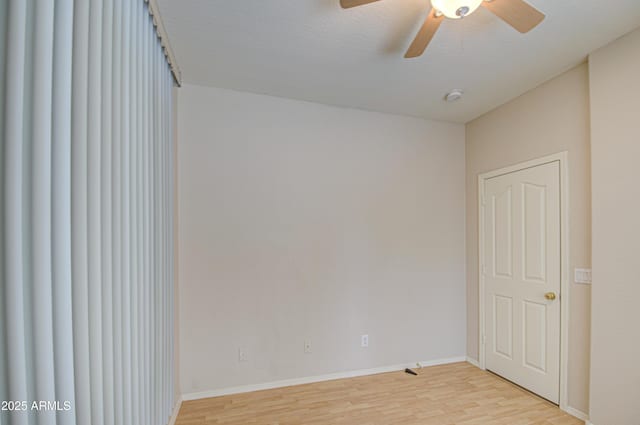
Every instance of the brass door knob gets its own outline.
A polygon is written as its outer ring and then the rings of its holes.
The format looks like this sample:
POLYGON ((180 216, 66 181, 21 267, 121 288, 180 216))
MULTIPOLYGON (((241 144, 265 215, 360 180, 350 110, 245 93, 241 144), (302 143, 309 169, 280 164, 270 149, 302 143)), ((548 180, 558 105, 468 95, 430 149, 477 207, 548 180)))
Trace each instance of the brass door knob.
POLYGON ((553 292, 549 292, 544 295, 546 299, 552 301, 556 299, 556 294, 553 292))

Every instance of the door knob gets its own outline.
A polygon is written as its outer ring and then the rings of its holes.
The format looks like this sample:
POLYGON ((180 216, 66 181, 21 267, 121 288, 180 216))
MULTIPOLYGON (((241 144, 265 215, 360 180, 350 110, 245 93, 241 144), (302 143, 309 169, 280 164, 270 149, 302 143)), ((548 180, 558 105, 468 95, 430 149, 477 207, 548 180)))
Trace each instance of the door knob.
POLYGON ((553 292, 549 292, 544 295, 546 299, 552 301, 556 299, 556 294, 553 292))

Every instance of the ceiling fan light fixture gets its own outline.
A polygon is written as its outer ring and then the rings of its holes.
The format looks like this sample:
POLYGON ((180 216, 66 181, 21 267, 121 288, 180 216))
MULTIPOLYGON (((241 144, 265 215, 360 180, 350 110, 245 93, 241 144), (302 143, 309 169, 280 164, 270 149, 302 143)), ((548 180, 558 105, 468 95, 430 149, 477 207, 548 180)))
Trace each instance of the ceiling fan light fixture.
POLYGON ((460 19, 471 14, 482 4, 483 0, 431 0, 432 7, 441 13, 446 17, 452 19, 460 19))

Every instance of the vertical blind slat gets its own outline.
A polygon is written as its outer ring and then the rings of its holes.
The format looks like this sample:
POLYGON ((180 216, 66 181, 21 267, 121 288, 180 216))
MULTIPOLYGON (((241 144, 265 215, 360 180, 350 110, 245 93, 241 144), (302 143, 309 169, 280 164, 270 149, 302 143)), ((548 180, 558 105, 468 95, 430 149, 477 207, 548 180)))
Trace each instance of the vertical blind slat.
MULTIPOLYGON (((55 400, 53 345, 52 263, 51 240, 52 235, 51 222, 51 141, 52 117, 51 113, 52 91, 54 15, 53 4, 48 0, 37 0, 35 6, 35 17, 33 49, 33 92, 31 119, 33 124, 31 154, 32 175, 30 192, 31 198, 31 224, 32 248, 31 261, 33 284, 32 312, 33 316, 33 336, 35 388, 33 392, 36 400, 55 400)), ((55 425, 55 411, 43 410, 38 416, 38 425, 55 425)))
POLYGON ((145 64, 143 72, 144 80, 144 93, 143 97, 144 113, 144 152, 143 156, 144 162, 143 172, 144 176, 144 208, 143 221, 144 243, 143 251, 144 259, 144 291, 145 309, 144 326, 145 332, 144 349, 145 400, 145 404, 147 423, 152 423, 151 400, 150 365, 150 323, 149 314, 150 310, 149 293, 150 284, 149 239, 149 186, 150 180, 148 175, 149 161, 149 123, 147 117, 147 112, 149 108, 149 93, 148 86, 150 70, 148 60, 150 35, 152 30, 149 25, 150 17, 146 14, 143 34, 144 38, 144 56, 145 64))
MULTIPOLYGON (((149 363, 151 401, 150 405, 151 413, 151 424, 158 424, 158 420, 160 416, 157 411, 155 400, 155 391, 156 385, 154 364, 155 352, 155 304, 154 300, 155 286, 155 280, 154 241, 154 215, 155 207, 154 202, 155 198, 154 177, 154 159, 153 155, 154 131, 153 111, 154 107, 153 92, 154 94, 153 78, 155 67, 153 60, 153 54, 156 41, 155 32, 150 33, 150 44, 149 53, 150 67, 148 76, 149 96, 148 100, 149 114, 149 142, 148 146, 149 164, 148 170, 149 176, 149 214, 148 218, 149 232, 149 277, 150 281, 149 288, 149 304, 150 308, 149 315, 150 324, 149 345, 150 350, 149 363)), ((154 31, 153 21, 151 19, 151 30, 154 31)))
POLYGON ((101 165, 101 236, 102 280, 101 284, 102 292, 102 355, 104 423, 110 425, 114 425, 114 403, 115 391, 114 387, 113 300, 113 278, 112 237, 113 233, 112 218, 113 205, 112 198, 112 147, 113 141, 112 103, 113 81, 112 77, 113 47, 113 0, 103 0, 102 28, 101 85, 101 149, 100 153, 101 165))
POLYGON ((87 247, 87 136, 88 64, 89 8, 89 2, 77 0, 74 4, 72 108, 72 155, 71 159, 72 205, 71 217, 72 227, 72 299, 73 307, 75 392, 77 423, 91 424, 91 382, 89 352, 88 268, 87 247))
MULTIPOLYGON (((165 324, 166 310, 164 285, 165 287, 165 273, 164 269, 165 257, 165 243, 164 226, 166 222, 165 210, 164 175, 164 121, 161 124, 160 147, 160 174, 159 178, 161 190, 160 191, 161 195, 160 200, 161 205, 160 210, 160 221, 161 225, 159 233, 160 235, 160 252, 161 260, 160 279, 161 283, 160 292, 160 303, 162 310, 160 323, 161 327, 161 342, 162 374, 161 372, 162 382, 161 386, 162 390, 161 398, 163 418, 166 416, 166 393, 164 390, 166 379, 165 367, 166 363, 166 353, 164 349, 166 345, 165 324)), ((164 97, 163 90, 161 86, 160 95, 161 103, 164 97)))
POLYGON ((140 16, 137 2, 131 2, 132 12, 132 23, 131 42, 132 46, 131 87, 132 102, 130 143, 131 159, 130 163, 131 195, 131 246, 131 302, 132 356, 133 410, 135 423, 140 425, 142 419, 140 413, 139 361, 138 350, 139 345, 138 310, 138 252, 137 248, 138 234, 138 217, 137 212, 138 204, 137 166, 138 162, 137 149, 138 142, 137 133, 138 122, 137 117, 137 88, 138 76, 137 71, 139 55, 137 45, 139 20, 140 16))
MULTIPOLYGON (((163 121, 163 174, 162 178, 163 182, 163 206, 164 224, 162 229, 163 241, 163 291, 164 307, 163 320, 164 328, 163 332, 164 338, 164 342, 163 351, 165 360, 164 379, 164 396, 165 416, 168 415, 169 404, 168 399, 168 374, 166 368, 168 364, 168 349, 167 314, 168 310, 167 305, 167 265, 168 261, 167 244, 167 233, 166 228, 168 220, 167 207, 168 202, 167 197, 167 120, 163 121)), ((163 98, 162 103, 166 102, 167 97, 166 88, 163 84, 163 98)))
POLYGON ((153 76, 153 94, 152 98, 153 112, 153 141, 152 145, 153 171, 152 187, 154 196, 153 200, 154 208, 151 218, 153 227, 153 237, 152 241, 153 253, 153 277, 154 281, 153 306, 154 340, 153 346, 154 352, 154 411, 158 412, 155 424, 161 424, 161 419, 163 416, 163 412, 159 412, 161 406, 159 398, 161 393, 160 386, 160 382, 161 365, 159 361, 160 353, 159 335, 160 331, 159 324, 160 311, 158 292, 159 285, 158 276, 159 276, 158 267, 161 263, 158 257, 159 253, 158 222, 158 212, 160 208, 159 202, 158 167, 158 149, 159 129, 160 121, 158 116, 159 114, 158 96, 159 86, 158 48, 156 47, 153 52, 154 65, 153 76))
POLYGON ((151 274, 152 268, 152 251, 151 236, 152 232, 151 221, 151 216, 153 209, 151 202, 152 196, 152 184, 153 178, 151 174, 151 167, 152 163, 151 150, 152 131, 151 126, 151 104, 150 100, 152 91, 151 87, 153 67, 151 63, 151 55, 153 51, 153 25, 150 17, 148 17, 145 32, 146 54, 145 52, 146 68, 145 72, 146 92, 145 97, 148 101, 145 104, 146 115, 145 118, 145 126, 147 133, 145 140, 146 148, 146 152, 145 156, 146 162, 145 172, 146 176, 146 211, 145 220, 146 242, 147 282, 146 300, 148 300, 147 307, 147 322, 148 326, 147 339, 147 356, 146 363, 148 394, 149 424, 156 424, 156 414, 153 404, 153 365, 152 361, 153 345, 153 333, 154 325, 152 317, 153 304, 152 300, 153 282, 151 274))
MULTIPOLYGON (((175 304, 174 300, 175 262, 175 217, 174 213, 175 209, 175 183, 176 179, 175 168, 174 133, 173 88, 173 84, 170 82, 167 87, 168 93, 167 106, 167 124, 169 129, 167 142, 169 151, 169 174, 168 178, 169 184, 168 192, 169 200, 168 210, 170 215, 170 219, 168 224, 169 240, 169 253, 168 260, 169 274, 167 286, 169 292, 168 315, 169 328, 168 331, 169 342, 168 346, 169 362, 167 366, 169 375, 168 392, 169 390, 169 413, 170 415, 174 404, 175 390, 174 376, 175 352, 174 329, 173 325, 174 321, 174 309, 175 304)), ((169 78, 174 78, 170 73, 169 78)))
POLYGON ((136 226, 135 230, 136 236, 136 252, 135 254, 137 263, 136 278, 137 318, 137 373, 138 383, 139 413, 140 423, 146 423, 144 399, 143 354, 143 338, 144 333, 142 316, 143 318, 144 302, 142 297, 143 279, 142 234, 143 223, 142 218, 142 131, 141 112, 142 58, 141 37, 144 18, 144 11, 142 2, 135 3, 137 17, 136 22, 136 33, 135 37, 136 49, 136 112, 135 116, 136 126, 135 140, 136 160, 135 166, 136 180, 136 226))
MULTIPOLYGON (((4 138, 5 134, 5 129, 4 125, 5 117, 5 76, 6 54, 6 43, 8 6, 8 2, 0 2, 0 137, 4 138)), ((8 393, 8 378, 6 364, 7 342, 7 338, 4 326, 0 326, 0 400, 6 400, 8 393)), ((5 270, 4 265, 5 261, 4 246, 5 233, 4 228, 4 220, 1 218, 4 213, 3 209, 0 205, 0 278, 4 283, 5 275, 5 270)), ((6 321, 5 308, 4 304, 5 296, 5 284, 0 285, 0 320, 6 321)), ((0 199, 4 199, 4 173, 0 170, 0 199)), ((0 410, 0 425, 8 423, 8 412, 0 410)), ((4 167, 4 148, 0 148, 0 166, 4 167)))
MULTIPOLYGON (((171 374, 170 366, 172 349, 171 345, 171 337, 172 329, 170 325, 171 296, 170 285, 171 279, 170 266, 172 262, 170 241, 172 232, 168 227, 172 221, 172 208, 170 195, 172 186, 171 181, 171 174, 170 169, 171 159, 170 129, 171 117, 169 104, 170 100, 170 86, 164 85, 165 95, 165 116, 170 117, 165 120, 166 132, 165 140, 166 158, 166 178, 165 176, 166 186, 165 191, 167 199, 166 205, 167 217, 167 223, 165 228, 167 248, 166 261, 166 275, 165 290, 167 295, 166 306, 166 328, 167 342, 166 346, 167 360, 166 368, 167 380, 165 388, 167 395, 167 417, 171 412, 172 389, 170 388, 171 374)), ((170 81, 171 75, 167 72, 165 81, 170 81)))
POLYGON ((173 350, 172 341, 173 330, 171 317, 173 293, 173 275, 171 269, 173 262, 173 247, 172 243, 173 227, 173 213, 172 194, 173 188, 172 159, 172 135, 171 124, 172 120, 171 107, 171 103, 172 75, 168 71, 165 89, 167 94, 166 99, 165 111, 167 131, 166 143, 167 155, 167 186, 166 190, 167 196, 167 209, 168 219, 166 231, 167 233, 167 280, 165 286, 167 293, 167 327, 166 331, 167 335, 167 354, 168 358, 167 365, 167 383, 166 387, 168 404, 167 407, 167 415, 170 416, 173 403, 173 389, 171 386, 173 370, 172 365, 172 354, 173 350))
MULTIPOLYGON (((24 98, 23 112, 24 120, 22 130, 23 141, 22 148, 22 203, 23 223, 22 234, 23 260, 22 264, 23 268, 24 325, 26 330, 25 341, 27 392, 27 400, 36 400, 36 381, 35 369, 36 355, 33 333, 34 327, 34 265, 33 260, 34 256, 33 195, 34 165, 32 160, 33 152, 33 144, 34 126, 32 125, 34 105, 34 78, 36 71, 34 65, 35 48, 36 0, 27 0, 26 42, 24 98)), ((32 410, 27 408, 28 423, 36 423, 36 413, 32 410)))
MULTIPOLYGON (((3 204, 4 230, 5 275, 4 310, 6 316, 4 321, 8 352, 6 357, 8 381, 8 400, 24 400, 28 399, 25 331, 24 316, 23 251, 22 229, 23 225, 22 202, 22 184, 23 108, 26 38, 26 2, 9 2, 7 25, 7 58, 5 79, 4 162, 3 166, 4 200, 3 204)), ((13 416, 13 424, 18 425, 27 424, 27 415, 13 416)))
MULTIPOLYGON (((54 50, 52 124, 53 133, 52 148, 52 228, 53 274, 53 302, 55 377, 55 390, 57 400, 69 402, 71 406, 75 405, 75 400, 73 378, 74 374, 73 355, 73 333, 71 271, 71 121, 73 0, 57 0, 55 6, 54 37, 54 50)), ((57 412, 57 425, 74 425, 76 421, 75 409, 57 412)))
MULTIPOLYGON (((168 368, 170 361, 170 356, 169 319, 170 302, 169 293, 169 264, 171 263, 169 247, 169 241, 170 233, 168 227, 170 220, 170 213, 171 207, 169 204, 170 200, 169 195, 170 182, 169 181, 169 124, 170 120, 164 120, 165 132, 164 146, 165 152, 165 179, 164 177, 165 185, 164 191, 165 197, 166 223, 164 228, 165 238, 165 283, 164 287, 165 295, 165 331, 166 339, 165 350, 167 358, 165 371, 166 379, 165 389, 166 399, 166 411, 167 417, 170 413, 171 405, 170 399, 171 393, 169 388, 170 374, 168 368)), ((164 85, 164 102, 168 102, 169 98, 169 91, 166 85, 164 85)), ((165 107, 165 116, 169 110, 165 107)), ((167 72, 165 79, 169 77, 167 72)))
POLYGON ((100 155, 101 151, 101 86, 100 82, 102 78, 101 56, 102 46, 102 0, 91 0, 90 9, 88 101, 88 146, 87 150, 88 172, 88 185, 87 189, 88 207, 88 231, 87 235, 88 243, 89 314, 90 366, 92 418, 92 425, 102 425, 104 421, 104 396, 102 345, 102 291, 101 224, 102 220, 100 203, 101 185, 100 177, 101 169, 100 155))
POLYGON ((123 83, 122 92, 122 140, 121 144, 122 164, 122 244, 121 248, 122 268, 122 303, 123 361, 123 381, 124 421, 125 425, 135 425, 133 413, 133 389, 132 366, 131 313, 131 252, 130 247, 131 235, 130 194, 131 190, 130 167, 130 151, 131 139, 130 135, 131 119, 131 60, 132 54, 130 41, 132 24, 132 2, 123 0, 122 57, 122 77, 123 83))
POLYGON ((122 236, 122 181, 121 177, 122 169, 121 157, 122 147, 121 119, 122 103, 122 35, 123 21, 122 0, 114 0, 113 36, 112 75, 113 80, 112 97, 112 181, 112 232, 113 236, 112 245, 112 253, 113 269, 112 273, 113 285, 113 343, 114 361, 113 365, 114 379, 114 424, 119 425, 124 425, 123 374, 123 356, 122 317, 122 260, 121 256, 122 236))
MULTIPOLYGON (((163 313, 162 317, 163 335, 163 345, 162 349, 163 355, 163 410, 166 417, 167 412, 167 394, 165 389, 167 380, 166 367, 168 357, 165 349, 167 344, 166 325, 166 292, 165 288, 166 276, 166 237, 165 226, 167 221, 166 206, 166 144, 165 140, 166 136, 166 124, 163 120, 162 127, 162 143, 161 147, 162 151, 161 169, 162 195, 162 227, 161 231, 162 239, 162 297, 163 313)), ((164 102, 166 94, 163 86, 162 91, 162 102, 164 102)), ((163 77, 164 80, 164 72, 163 77)))
MULTIPOLYGON (((0 136, 4 141, 5 133, 5 80, 6 53, 8 6, 8 2, 0 2, 0 136)), ((5 326, 0 326, 0 400, 8 400, 8 373, 6 365, 7 361, 7 338, 5 326)), ((0 205, 0 279, 4 282, 6 277, 4 264, 5 264, 4 242, 5 238, 4 224, 4 208, 0 205)), ((4 148, 0 148, 0 199, 4 199, 5 182, 4 169, 4 148)), ((5 299, 5 284, 0 285, 0 320, 5 321, 7 320, 4 303, 5 299)), ((8 423, 8 412, 0 410, 0 425, 8 423)))

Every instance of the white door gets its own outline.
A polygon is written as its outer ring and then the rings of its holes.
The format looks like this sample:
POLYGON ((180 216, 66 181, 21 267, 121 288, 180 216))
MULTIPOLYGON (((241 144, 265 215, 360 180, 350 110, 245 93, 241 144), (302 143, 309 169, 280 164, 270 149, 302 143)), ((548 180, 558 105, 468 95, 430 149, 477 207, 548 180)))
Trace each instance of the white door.
POLYGON ((484 213, 484 260, 483 271, 485 282, 484 301, 485 321, 485 365, 487 369, 557 404, 559 400, 560 334, 561 304, 559 300, 561 283, 560 220, 560 163, 555 161, 546 164, 502 175, 485 180, 484 213))

